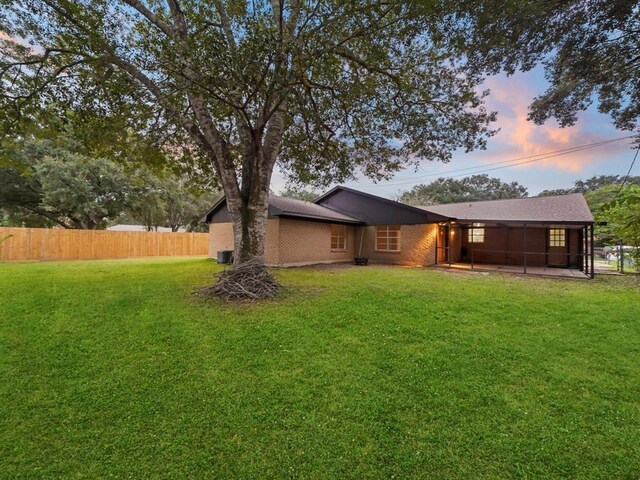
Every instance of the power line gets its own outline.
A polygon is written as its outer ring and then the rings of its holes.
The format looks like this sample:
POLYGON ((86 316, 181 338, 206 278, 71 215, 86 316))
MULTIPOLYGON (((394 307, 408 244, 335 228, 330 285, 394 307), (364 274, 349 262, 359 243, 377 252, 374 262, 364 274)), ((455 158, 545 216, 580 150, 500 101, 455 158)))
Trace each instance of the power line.
MULTIPOLYGON (((629 138, 633 138, 633 136, 627 136, 625 137, 621 137, 614 139, 606 140, 590 144, 586 144, 558 150, 532 155, 486 164, 482 166, 469 167, 453 170, 447 173, 454 173, 462 171, 472 170, 482 168, 489 166, 509 163, 529 159, 555 154, 573 153, 573 152, 597 147, 603 145, 617 142, 629 138)), ((438 173, 434 173, 432 174, 427 174, 423 176, 417 177, 418 178, 441 175, 438 173)))
POLYGON ((531 163, 574 153, 621 141, 630 138, 634 138, 634 136, 626 136, 593 143, 580 145, 564 149, 557 150, 529 156, 519 157, 513 159, 490 163, 482 166, 469 167, 453 170, 447 173, 435 173, 419 176, 407 181, 395 182, 388 183, 366 184, 367 187, 379 187, 408 185, 417 183, 416 179, 438 176, 446 178, 454 178, 464 176, 471 174, 477 174, 509 167, 531 163), (450 174, 464 171, 469 173, 454 175, 450 174), (486 168, 494 165, 502 165, 494 168, 486 168), (468 172, 471 170, 478 170, 473 172, 468 172))
POLYGON ((635 154, 628 171, 624 178, 620 188, 620 190, 622 189, 628 180, 631 172, 634 166, 636 160, 640 151, 640 144, 639 144, 635 154))
MULTIPOLYGON (((610 204, 619 196, 628 180, 637 158, 640 151, 640 143, 637 148, 634 156, 626 175, 621 183, 619 188, 613 198, 606 203, 610 204)), ((599 211, 605 206, 603 204, 598 211, 599 211)))

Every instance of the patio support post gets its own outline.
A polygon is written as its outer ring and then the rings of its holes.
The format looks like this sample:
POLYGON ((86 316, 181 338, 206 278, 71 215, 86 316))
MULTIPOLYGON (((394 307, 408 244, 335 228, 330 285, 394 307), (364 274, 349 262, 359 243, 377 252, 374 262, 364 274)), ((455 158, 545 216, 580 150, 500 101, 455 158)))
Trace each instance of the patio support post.
POLYGON ((438 238, 440 234, 441 225, 438 223, 436 228, 435 243, 435 265, 439 264, 438 263, 438 238))
POLYGON ((453 232, 451 222, 449 222, 448 233, 448 238, 449 236, 447 254, 449 266, 450 268, 452 263, 451 257, 453 234, 453 232))
POLYGON ((589 226, 585 224, 584 231, 584 256, 585 274, 590 275, 589 252, 589 226))
MULTIPOLYGON (((469 243, 471 250, 471 269, 474 269, 474 248, 475 244, 476 243, 473 242, 469 243)), ((473 240, 473 224, 472 222, 471 228, 472 234, 471 232, 471 237, 473 240)))
POLYGON ((588 226, 584 225, 581 230, 582 235, 581 242, 581 265, 583 273, 588 273, 587 258, 586 256, 587 252, 586 245, 587 231, 587 227, 588 226))
POLYGON ((524 272, 526 275, 527 271, 527 225, 525 222, 524 227, 524 231, 523 240, 524 246, 523 250, 524 266, 524 272))
POLYGON ((594 226, 593 223, 590 227, 590 276, 592 279, 595 277, 594 268, 594 226))

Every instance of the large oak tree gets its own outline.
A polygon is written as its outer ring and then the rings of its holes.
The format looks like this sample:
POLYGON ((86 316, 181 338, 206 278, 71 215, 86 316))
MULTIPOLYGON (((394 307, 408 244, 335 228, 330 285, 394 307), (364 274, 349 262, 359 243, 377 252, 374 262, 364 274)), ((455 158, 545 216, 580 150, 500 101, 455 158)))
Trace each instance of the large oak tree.
POLYGON ((532 100, 529 111, 529 119, 540 125, 552 117, 563 127, 577 123, 579 113, 595 104, 600 112, 610 115, 616 128, 636 133, 636 146, 640 147, 640 27, 640 6, 637 0, 460 0, 443 4, 441 13, 449 19, 452 30, 447 38, 450 48, 466 55, 468 60, 468 67, 487 74, 503 72, 527 71, 539 65, 543 66, 548 84, 547 89, 532 100))
POLYGON ((477 88, 483 78, 467 69, 467 63, 450 53, 447 37, 453 30, 446 14, 428 2, 397 1, 307 0, 165 0, 5 0, 0 18, 3 109, 0 117, 11 135, 20 135, 20 127, 38 108, 53 108, 96 111, 128 120, 129 128, 144 133, 179 158, 198 159, 191 168, 216 176, 225 193, 233 224, 236 264, 263 263, 269 185, 276 162, 296 181, 321 185, 362 174, 375 179, 385 178, 400 168, 425 159, 448 161, 453 150, 483 147, 494 115, 483 108, 484 93, 477 88))

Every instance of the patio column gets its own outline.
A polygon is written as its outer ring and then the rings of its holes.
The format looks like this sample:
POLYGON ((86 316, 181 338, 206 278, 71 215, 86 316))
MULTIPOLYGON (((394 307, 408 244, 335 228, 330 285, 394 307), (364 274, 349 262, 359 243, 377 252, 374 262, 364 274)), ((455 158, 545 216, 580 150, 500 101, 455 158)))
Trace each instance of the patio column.
POLYGON ((524 272, 526 275, 527 271, 527 225, 525 222, 524 227, 524 231, 523 240, 524 248, 523 255, 524 263, 523 261, 524 267, 524 272))
POLYGON ((589 252, 588 248, 589 244, 588 242, 589 238, 588 233, 588 225, 583 226, 583 250, 582 254, 583 270, 588 276, 589 272, 589 257, 588 252, 589 252))
POLYGON ((590 264, 590 257, 589 253, 590 251, 589 228, 588 224, 583 227, 584 231, 584 250, 583 254, 584 268, 584 273, 591 277, 590 264))
POLYGON ((440 232, 441 226, 438 222, 436 229, 435 242, 435 263, 433 264, 437 265, 438 263, 438 247, 439 249, 438 243, 438 239, 440 235, 440 232))
POLYGON ((452 261, 451 259, 452 255, 451 255, 453 239, 453 233, 452 226, 451 222, 449 222, 448 231, 448 244, 447 255, 448 259, 449 267, 451 267, 452 261))
POLYGON ((591 224, 590 229, 590 264, 591 262, 590 269, 590 275, 592 279, 595 277, 594 268, 594 226, 595 225, 591 224))

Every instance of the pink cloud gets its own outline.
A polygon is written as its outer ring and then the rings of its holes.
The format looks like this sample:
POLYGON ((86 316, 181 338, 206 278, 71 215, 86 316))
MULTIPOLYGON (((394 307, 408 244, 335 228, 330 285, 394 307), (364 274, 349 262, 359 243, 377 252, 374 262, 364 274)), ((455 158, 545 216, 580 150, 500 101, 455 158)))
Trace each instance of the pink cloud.
MULTIPOLYGON (((537 125, 527 120, 528 106, 536 95, 543 92, 545 85, 534 78, 535 73, 528 74, 517 74, 511 77, 501 75, 489 78, 485 82, 491 93, 487 100, 487 107, 498 112, 497 127, 501 128, 499 133, 489 141, 490 152, 484 152, 476 157, 481 161, 486 163, 521 157, 541 154, 619 137, 625 134, 615 130, 607 117, 592 112, 582 116, 573 127, 560 128, 552 118, 542 125, 537 125), (599 128, 589 131, 596 123, 599 128)), ((514 168, 532 169, 540 167, 577 173, 582 171, 587 167, 605 160, 611 152, 629 148, 625 142, 582 151, 524 164, 514 168)))
POLYGON ((30 51, 30 53, 38 53, 42 50, 30 44, 22 38, 12 36, 5 32, 0 29, 0 42, 4 42, 8 45, 15 44, 28 48, 30 51))

